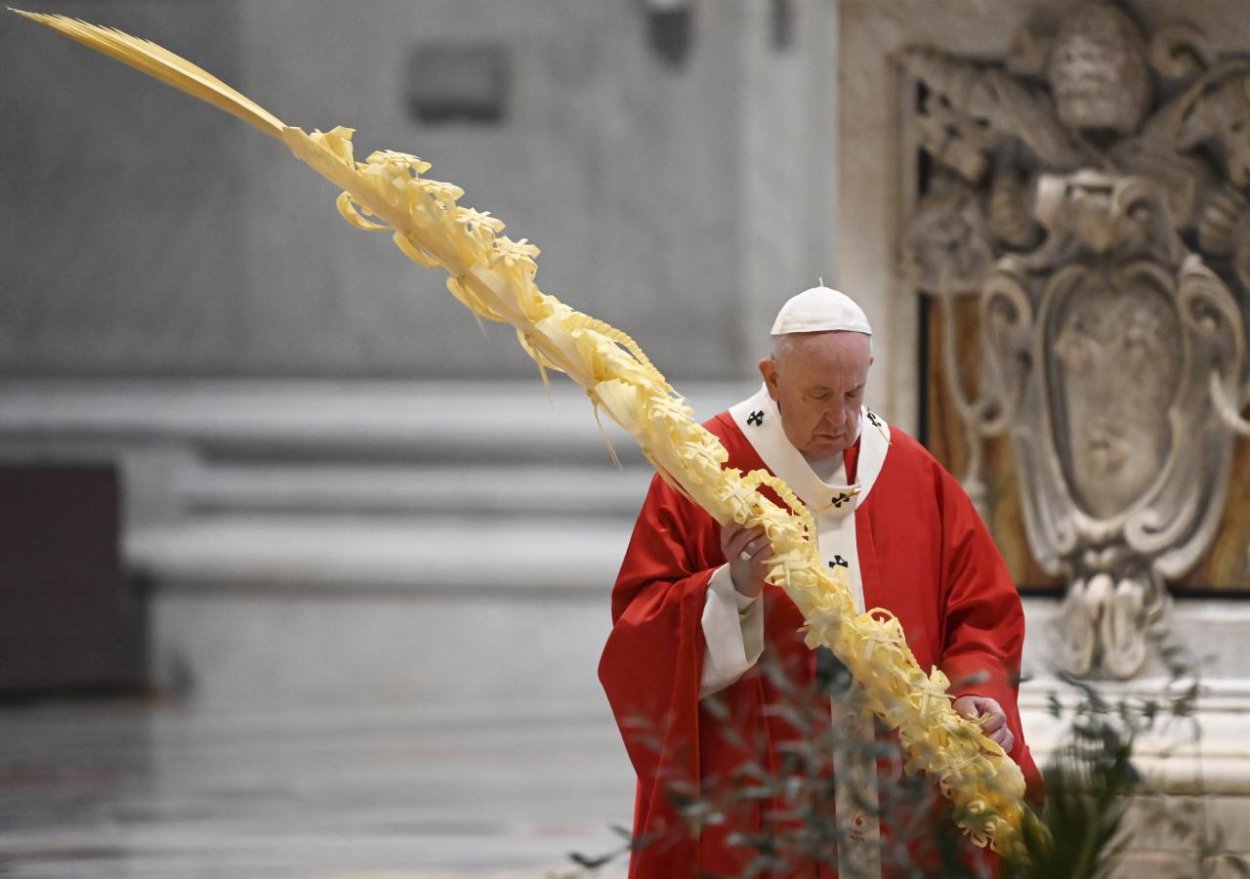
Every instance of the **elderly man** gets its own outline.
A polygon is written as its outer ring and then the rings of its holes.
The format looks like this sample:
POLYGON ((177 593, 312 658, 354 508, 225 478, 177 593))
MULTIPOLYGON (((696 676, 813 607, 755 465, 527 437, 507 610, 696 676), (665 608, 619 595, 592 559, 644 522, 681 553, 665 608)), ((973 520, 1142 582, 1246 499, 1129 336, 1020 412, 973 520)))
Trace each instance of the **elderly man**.
MULTIPOLYGON (((762 530, 720 525, 658 477, 651 484, 613 592, 613 625, 599 672, 639 779, 633 832, 640 843, 631 860, 630 877, 739 876, 762 852, 774 858, 769 876, 837 876, 837 865, 822 857, 788 857, 769 843, 802 818, 780 788, 737 798, 733 807, 700 824, 681 816, 678 805, 736 777, 750 780, 752 767, 778 772, 812 728, 795 720, 794 693, 810 692, 826 659, 802 645, 800 613, 782 591, 764 582, 772 547, 762 530)), ((871 330, 863 311, 841 292, 818 286, 785 303, 772 329, 774 352, 758 364, 765 383, 758 393, 706 423, 729 452, 728 468, 769 470, 788 484, 814 517, 822 559, 844 570, 859 609, 886 608, 899 619, 920 667, 940 667, 951 681, 956 711, 977 720, 1034 781, 1038 777, 1021 732, 1015 688, 1025 627, 1018 592, 979 517, 959 485, 917 442, 864 407, 871 356, 871 330)), ((846 827, 853 808, 875 826, 875 809, 838 794, 839 826, 846 827)), ((875 832, 868 832, 867 873, 883 870, 875 832)), ((850 872, 841 850, 836 861, 850 872)), ((836 729, 839 696, 833 696, 836 729)))

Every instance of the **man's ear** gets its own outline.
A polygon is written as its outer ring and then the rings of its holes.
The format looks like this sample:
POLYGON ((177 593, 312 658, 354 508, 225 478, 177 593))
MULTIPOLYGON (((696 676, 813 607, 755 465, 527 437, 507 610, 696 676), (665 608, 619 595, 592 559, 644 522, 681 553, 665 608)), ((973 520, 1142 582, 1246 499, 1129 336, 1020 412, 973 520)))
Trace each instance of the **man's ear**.
POLYGON ((759 370, 771 397, 775 400, 777 399, 777 366, 776 362, 773 358, 769 357, 760 360, 758 364, 759 370))

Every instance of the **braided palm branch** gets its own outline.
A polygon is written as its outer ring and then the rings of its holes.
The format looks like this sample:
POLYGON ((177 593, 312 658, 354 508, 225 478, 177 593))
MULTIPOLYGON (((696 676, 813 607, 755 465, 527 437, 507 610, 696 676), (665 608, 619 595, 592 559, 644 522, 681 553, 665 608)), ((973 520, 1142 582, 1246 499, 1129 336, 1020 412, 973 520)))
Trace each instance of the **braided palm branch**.
POLYGON ((938 668, 926 673, 915 661, 898 620, 884 608, 857 613, 846 582, 821 565, 811 516, 785 484, 766 472, 722 469, 729 456, 714 435, 693 420, 690 408, 628 335, 547 295, 535 285, 537 246, 502 236, 503 222, 460 204, 461 188, 421 176, 431 167, 415 155, 379 150, 360 163, 354 159, 351 129, 306 132, 286 124, 209 73, 150 41, 67 17, 17 11, 24 16, 213 105, 286 144, 295 156, 343 190, 336 203, 345 220, 360 230, 392 232, 395 244, 414 262, 448 272, 447 288, 477 317, 513 325, 521 345, 543 370, 561 370, 585 390, 597 411, 603 411, 632 435, 663 479, 719 521, 763 526, 775 549, 768 581, 785 591, 804 615, 806 644, 828 647, 844 662, 861 687, 866 707, 899 735, 909 771, 924 770, 953 803, 956 819, 975 843, 1009 855, 1020 854, 1039 821, 1024 801, 1025 785, 1020 769, 977 725, 954 712, 945 675, 938 668), (772 487, 790 509, 773 504, 756 489, 772 487))

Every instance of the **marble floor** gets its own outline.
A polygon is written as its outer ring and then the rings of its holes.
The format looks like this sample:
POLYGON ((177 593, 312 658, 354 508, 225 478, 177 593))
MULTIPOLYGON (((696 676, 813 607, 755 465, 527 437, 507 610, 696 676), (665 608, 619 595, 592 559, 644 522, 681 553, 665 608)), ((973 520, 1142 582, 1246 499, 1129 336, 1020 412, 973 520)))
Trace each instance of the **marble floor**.
MULTIPOLYGON (((174 706, 131 703, 91 703, 0 707, 0 877, 171 877, 305 877, 309 879, 431 879, 435 877, 511 879, 583 875, 567 853, 602 854, 620 846, 612 827, 629 821, 633 778, 606 706, 500 712, 487 710, 359 711, 247 716, 198 713, 174 706)), ((614 868, 596 876, 624 875, 614 868)))

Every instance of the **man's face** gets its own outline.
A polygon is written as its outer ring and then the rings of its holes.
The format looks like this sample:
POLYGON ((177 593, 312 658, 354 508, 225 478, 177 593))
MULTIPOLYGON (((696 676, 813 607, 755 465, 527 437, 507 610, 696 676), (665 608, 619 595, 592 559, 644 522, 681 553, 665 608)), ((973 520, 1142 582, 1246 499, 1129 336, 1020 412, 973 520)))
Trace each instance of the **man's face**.
POLYGON ((830 457, 845 450, 858 439, 860 417, 868 371, 873 361, 869 336, 853 332, 821 332, 788 335, 779 339, 772 357, 762 360, 759 367, 771 396, 778 406, 784 431, 790 442, 809 459, 816 460, 830 457))

